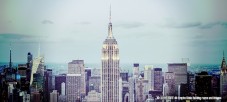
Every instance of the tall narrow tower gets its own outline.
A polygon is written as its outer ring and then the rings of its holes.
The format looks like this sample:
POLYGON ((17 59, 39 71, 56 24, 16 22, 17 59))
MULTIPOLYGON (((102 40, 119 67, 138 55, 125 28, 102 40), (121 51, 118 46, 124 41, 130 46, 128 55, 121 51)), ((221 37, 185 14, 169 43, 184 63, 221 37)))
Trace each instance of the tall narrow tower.
POLYGON ((119 75, 120 77, 119 70, 119 51, 116 39, 113 36, 112 30, 111 15, 111 9, 110 12, 110 20, 108 28, 108 35, 104 42, 103 41, 102 52, 102 73, 101 84, 102 90, 101 88, 102 98, 102 102, 119 102, 119 75))
POLYGON ((222 97, 226 97, 224 98, 226 99, 222 98, 224 99, 222 100, 227 100, 226 98, 227 96, 227 67, 225 58, 224 54, 224 50, 223 53, 223 60, 222 60, 220 72, 221 72, 220 75, 220 93, 222 97))

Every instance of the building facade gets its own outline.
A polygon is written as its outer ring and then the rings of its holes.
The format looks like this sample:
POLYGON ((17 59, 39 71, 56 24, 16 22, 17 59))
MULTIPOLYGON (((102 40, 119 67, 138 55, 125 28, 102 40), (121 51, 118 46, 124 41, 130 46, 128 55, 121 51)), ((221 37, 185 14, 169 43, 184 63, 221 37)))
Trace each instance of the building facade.
POLYGON ((68 74, 81 74, 81 80, 80 84, 81 82, 80 89, 82 91, 80 91, 83 97, 84 96, 86 95, 86 88, 85 75, 85 71, 84 60, 73 60, 73 61, 68 63, 68 74))
POLYGON ((221 68, 220 72, 221 70, 220 77, 220 93, 223 98, 223 100, 227 100, 227 68, 225 59, 224 52, 223 53, 223 59, 221 64, 221 68))
POLYGON ((186 84, 187 82, 187 63, 169 63, 168 66, 168 72, 173 72, 174 73, 174 77, 175 89, 175 94, 177 94, 178 90, 178 86, 181 84, 186 84))
POLYGON ((139 77, 139 63, 134 63, 133 66, 133 76, 137 78, 139 77))
POLYGON ((80 91, 81 74, 67 74, 66 77, 66 97, 67 95, 66 100, 68 102, 74 102, 81 99, 80 93, 81 89, 80 91))
POLYGON ((158 91, 162 90, 163 84, 162 70, 162 68, 154 68, 154 90, 160 90, 158 91))
MULTIPOLYGON (((113 36, 112 30, 112 26, 111 19, 108 27, 108 35, 104 42, 103 41, 102 52, 102 59, 101 57, 102 63, 102 70, 101 83, 102 89, 101 91, 102 97, 101 101, 104 102, 119 102, 119 78, 120 74, 119 69, 119 52, 118 45, 116 40, 113 36)), ((111 18, 111 16, 109 17, 111 18)))

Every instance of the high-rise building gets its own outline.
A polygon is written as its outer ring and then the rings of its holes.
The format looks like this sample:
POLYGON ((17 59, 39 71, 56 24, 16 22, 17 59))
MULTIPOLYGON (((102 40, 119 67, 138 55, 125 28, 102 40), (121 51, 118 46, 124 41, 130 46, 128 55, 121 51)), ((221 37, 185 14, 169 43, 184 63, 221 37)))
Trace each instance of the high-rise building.
POLYGON ((58 94, 57 90, 53 90, 52 94, 51 92, 50 95, 50 101, 48 102, 58 102, 58 94))
POLYGON ((27 63, 30 63, 33 59, 33 55, 29 52, 28 51, 27 58, 27 63))
POLYGON ((178 90, 178 86, 181 84, 186 84, 187 82, 187 63, 169 63, 168 66, 168 72, 173 72, 174 73, 174 77, 175 89, 175 94, 177 94, 178 90))
POLYGON ((153 91, 154 87, 154 73, 153 66, 151 65, 145 65, 144 70, 144 80, 148 80, 147 88, 148 88, 147 92, 152 89, 153 91))
POLYGON ((122 96, 121 94, 122 100, 122 102, 128 102, 129 100, 129 82, 123 81, 122 82, 122 90, 119 91, 122 91, 122 96))
POLYGON ((162 91, 163 80, 161 79, 163 79, 162 76, 162 68, 154 68, 154 90, 157 90, 162 91))
POLYGON ((165 83, 167 83, 168 87, 167 89, 169 90, 165 90, 165 93, 163 94, 171 96, 176 95, 175 92, 175 86, 174 73, 172 72, 166 72, 165 75, 165 83))
POLYGON ((44 72, 44 86, 45 84, 44 89, 44 100, 49 101, 50 101, 49 98, 49 96, 52 91, 52 69, 46 69, 44 72))
POLYGON ((81 92, 80 88, 81 82, 81 74, 67 74, 66 77, 66 97, 67 95, 66 100, 68 102, 74 102, 81 99, 81 95, 80 91, 81 92))
POLYGON ((135 86, 136 88, 135 83, 135 78, 133 77, 129 77, 129 102, 135 102, 136 97, 136 93, 135 86))
POLYGON ((101 84, 102 88, 101 92, 102 96, 102 102, 119 102, 119 79, 120 75, 119 68, 119 52, 118 45, 116 40, 113 36, 112 28, 111 17, 111 12, 110 15, 110 20, 108 28, 108 35, 104 42, 103 41, 102 52, 102 59, 101 57, 102 63, 102 71, 101 84))
POLYGON ((94 90, 90 90, 92 91, 89 91, 87 96, 85 98, 85 102, 100 102, 101 100, 100 96, 101 98, 100 93, 99 93, 94 90))
POLYGON ((101 76, 101 69, 97 68, 93 68, 91 72, 91 76, 101 76))
POLYGON ((41 94, 37 91, 33 92, 32 92, 31 96, 32 98, 32 102, 42 102, 41 99, 41 94))
POLYGON ((96 90, 96 92, 101 92, 100 88, 101 82, 101 77, 99 76, 93 76, 89 78, 89 83, 88 83, 90 87, 92 84, 93 88, 94 89, 89 89, 89 91, 94 90, 96 90))
MULTIPOLYGON (((56 75, 55 78, 55 90, 57 90, 57 92, 62 93, 61 90, 62 87, 61 86, 62 83, 66 83, 66 74, 59 74, 61 75, 56 75)), ((65 93, 64 92, 64 94, 65 94, 65 93)))
MULTIPOLYGON (((225 59, 224 52, 223 53, 223 59, 221 65, 220 81, 220 94, 223 98, 226 97, 227 97, 227 67, 225 59)), ((227 99, 223 99, 223 100, 227 100, 227 99)))
POLYGON ((44 57, 40 55, 40 45, 39 47, 38 55, 34 60, 33 58, 32 64, 32 68, 30 81, 30 85, 33 85, 31 84, 35 85, 33 84, 33 79, 36 79, 34 78, 33 77, 35 73, 37 74, 41 74, 39 75, 43 77, 44 75, 44 57))
POLYGON ((148 83, 148 80, 144 80, 143 77, 140 76, 136 81, 135 90, 136 88, 136 100, 135 98, 136 102, 144 102, 146 97, 147 94, 148 96, 148 92, 145 92, 149 89, 146 87, 148 83))
POLYGON ((66 87, 64 82, 62 82, 61 85, 61 91, 60 95, 65 95, 65 91, 66 87))
POLYGON ((83 97, 84 96, 86 95, 86 87, 85 83, 86 85, 85 80, 85 71, 84 60, 73 60, 73 61, 68 63, 68 74, 81 74, 80 91, 83 97))
POLYGON ((121 73, 120 71, 120 76, 122 79, 122 81, 124 81, 128 82, 128 72, 126 71, 122 71, 121 73))
POLYGON ((139 73, 139 63, 134 63, 133 68, 134 66, 133 71, 133 76, 137 78, 138 78, 140 74, 139 73))
POLYGON ((86 86, 86 96, 88 94, 89 90, 89 79, 91 76, 91 68, 85 68, 85 80, 86 84, 85 82, 86 86))
POLYGON ((212 78, 210 74, 209 76, 207 72, 202 72, 198 74, 195 79, 195 90, 197 95, 201 97, 208 97, 212 96, 211 85, 211 78, 212 78))

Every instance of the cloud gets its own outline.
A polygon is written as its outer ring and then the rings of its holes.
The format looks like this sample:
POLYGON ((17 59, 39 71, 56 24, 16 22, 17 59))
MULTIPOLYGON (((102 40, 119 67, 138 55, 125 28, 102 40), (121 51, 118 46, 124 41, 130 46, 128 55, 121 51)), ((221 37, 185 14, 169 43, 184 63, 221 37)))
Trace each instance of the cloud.
POLYGON ((201 23, 199 22, 193 22, 181 23, 177 23, 173 22, 175 23, 172 22, 171 23, 167 23, 163 25, 160 25, 164 27, 175 28, 189 28, 201 26, 201 23))
POLYGON ((33 37, 29 35, 17 34, 12 34, 8 33, 8 34, 3 33, 5 34, 0 34, 0 38, 5 39, 19 39, 26 38, 30 38, 33 37))
POLYGON ((223 22, 217 21, 219 22, 211 22, 207 23, 195 22, 179 23, 168 23, 161 26, 172 28, 192 28, 207 29, 212 28, 216 26, 220 26, 226 28, 227 28, 227 22, 223 22))
POLYGON ((217 26, 219 26, 227 28, 227 22, 213 22, 205 24, 204 24, 199 27, 199 28, 203 29, 207 29, 217 26))
POLYGON ((43 19, 42 24, 54 24, 54 22, 50 20, 44 20, 43 19))
POLYGON ((46 39, 44 37, 40 36, 28 35, 24 34, 20 34, 6 33, 1 33, 0 36, 0 42, 37 42, 40 40, 46 39))
POLYGON ((145 25, 145 24, 138 22, 130 22, 132 23, 127 22, 129 23, 120 23, 115 25, 115 27, 119 27, 131 29, 129 28, 137 28, 145 25))

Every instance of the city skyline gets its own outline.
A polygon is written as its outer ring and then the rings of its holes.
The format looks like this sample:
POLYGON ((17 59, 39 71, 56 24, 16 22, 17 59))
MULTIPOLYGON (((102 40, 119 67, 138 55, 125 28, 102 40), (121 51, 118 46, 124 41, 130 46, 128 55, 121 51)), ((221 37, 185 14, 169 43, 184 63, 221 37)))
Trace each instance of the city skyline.
POLYGON ((19 1, 7 1, 0 1, 0 15, 2 16, 0 19, 0 46, 1 50, 0 55, 0 62, 9 62, 9 56, 10 42, 12 42, 12 62, 26 62, 25 55, 30 51, 36 58, 38 51, 38 46, 40 41, 41 48, 41 52, 45 57, 45 62, 57 62, 66 63, 74 59, 82 59, 86 61, 86 63, 100 63, 101 53, 100 53, 102 41, 106 37, 108 21, 109 6, 110 2, 112 6, 112 11, 113 32, 121 50, 120 57, 121 63, 132 63, 136 62, 143 63, 163 63, 180 62, 182 58, 189 58, 192 63, 220 64, 220 61, 222 57, 222 51, 227 51, 227 14, 225 11, 227 2, 223 0, 218 2, 214 1, 181 1, 175 0, 175 2, 165 1, 153 1, 148 0, 140 1, 133 0, 133 1, 125 0, 127 1, 106 1, 102 0, 92 1, 84 1, 80 0, 76 1, 29 1, 25 0, 19 1))

